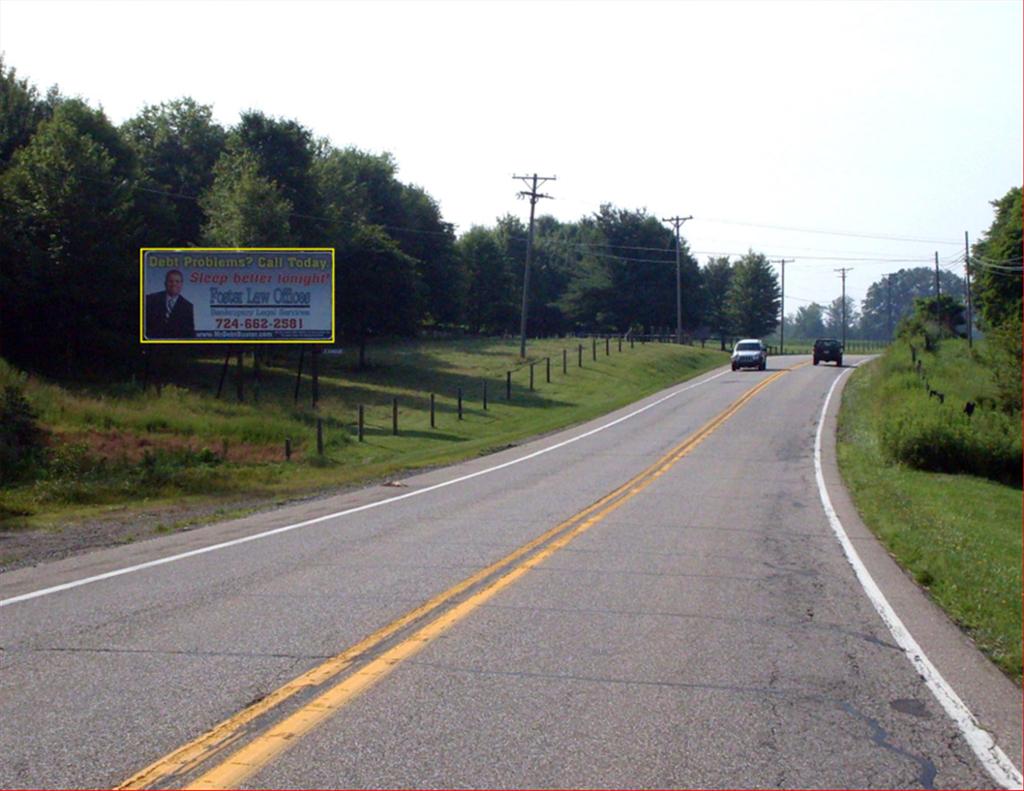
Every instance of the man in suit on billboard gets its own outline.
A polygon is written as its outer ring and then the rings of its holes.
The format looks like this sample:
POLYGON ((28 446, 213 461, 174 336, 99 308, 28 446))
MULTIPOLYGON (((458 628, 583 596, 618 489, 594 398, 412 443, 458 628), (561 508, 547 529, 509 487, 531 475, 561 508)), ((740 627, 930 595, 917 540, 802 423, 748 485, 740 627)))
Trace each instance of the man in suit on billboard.
POLYGON ((193 305, 181 295, 184 277, 181 271, 175 269, 167 272, 165 279, 165 290, 146 295, 145 311, 146 339, 186 339, 195 337, 193 305))

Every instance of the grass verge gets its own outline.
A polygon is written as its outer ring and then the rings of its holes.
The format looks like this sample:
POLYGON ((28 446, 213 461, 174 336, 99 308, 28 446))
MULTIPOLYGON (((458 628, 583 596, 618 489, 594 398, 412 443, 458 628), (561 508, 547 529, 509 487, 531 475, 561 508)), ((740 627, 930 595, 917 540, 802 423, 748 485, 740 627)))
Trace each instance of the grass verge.
POLYGON ((838 456, 840 470, 862 518, 899 562, 927 590, 935 601, 971 636, 982 651, 1019 684, 1021 680, 1021 618, 1022 502, 1020 489, 970 475, 926 472, 892 462, 883 449, 879 431, 901 388, 891 388, 884 359, 856 370, 845 388, 839 417, 838 456))
POLYGON ((582 358, 573 339, 532 342, 526 362, 519 359, 515 341, 472 340, 399 342, 372 348, 369 368, 359 371, 354 351, 320 356, 320 400, 317 410, 310 405, 309 356, 298 402, 294 400, 298 354, 290 350, 262 354, 258 385, 250 357, 246 362, 245 401, 236 401, 233 360, 222 399, 215 398, 223 358, 192 358, 180 350, 156 350, 164 356, 153 362, 165 381, 159 393, 132 385, 62 386, 18 373, 0 361, 0 385, 15 384, 22 388, 50 438, 47 464, 30 480, 0 490, 0 530, 45 528, 55 530, 63 523, 97 518, 112 508, 146 511, 181 504, 207 505, 228 500, 282 501, 392 476, 403 471, 446 464, 505 448, 526 438, 588 420, 728 362, 722 352, 665 344, 607 345, 585 341, 582 358), (365 407, 364 442, 355 441, 357 406, 365 407), (316 420, 324 424, 324 455, 316 453, 316 420), (399 401, 399 436, 392 436, 392 398, 399 401), (512 399, 505 399, 507 371, 512 371, 512 399), (430 393, 435 393, 435 427, 430 424, 430 393), (457 418, 458 389, 463 393, 463 420, 457 418), (286 439, 294 450, 291 462, 283 459, 286 439), (535 389, 528 387, 531 362, 535 389), (489 407, 482 408, 485 382, 489 407))

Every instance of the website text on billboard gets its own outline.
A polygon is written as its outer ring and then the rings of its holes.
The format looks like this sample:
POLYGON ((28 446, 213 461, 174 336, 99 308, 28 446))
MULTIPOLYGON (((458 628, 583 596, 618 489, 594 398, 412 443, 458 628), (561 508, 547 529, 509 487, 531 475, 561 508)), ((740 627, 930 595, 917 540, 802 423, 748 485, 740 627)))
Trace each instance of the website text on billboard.
POLYGON ((140 252, 140 340, 144 343, 201 343, 205 342, 284 343, 329 343, 334 341, 334 250, 330 248, 295 248, 185 249, 143 248, 140 252))

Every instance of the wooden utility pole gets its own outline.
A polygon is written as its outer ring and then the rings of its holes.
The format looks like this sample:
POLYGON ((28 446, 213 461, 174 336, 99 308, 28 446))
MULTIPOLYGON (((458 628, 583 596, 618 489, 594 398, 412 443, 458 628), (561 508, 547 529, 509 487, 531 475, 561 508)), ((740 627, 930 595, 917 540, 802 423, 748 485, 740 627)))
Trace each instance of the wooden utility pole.
POLYGON ((773 263, 779 263, 781 266, 781 279, 780 330, 780 344, 779 353, 784 355, 784 338, 785 316, 785 264, 794 262, 796 259, 783 259, 785 258, 770 262, 773 263))
POLYGON ((968 232, 965 230, 965 272, 966 280, 965 284, 966 292, 967 314, 967 328, 969 348, 973 348, 973 319, 972 306, 970 265, 968 232))
POLYGON ((681 277, 681 258, 680 235, 680 228, 685 221, 693 219, 692 216, 682 217, 677 216, 670 218, 663 218, 662 222, 670 223, 674 226, 675 232, 676 272, 676 305, 677 311, 676 344, 682 344, 681 277))
POLYGON ((527 191, 518 192, 518 197, 530 197, 530 217, 526 256, 524 267, 520 344, 520 357, 526 359, 526 340, 530 267, 534 234, 535 207, 538 200, 553 196, 538 193, 537 187, 547 181, 554 181, 557 177, 539 177, 536 173, 531 176, 513 176, 513 178, 523 181, 531 188, 527 191))
POLYGON ((841 268, 833 270, 840 273, 842 284, 841 313, 842 317, 841 342, 844 348, 846 343, 846 324, 847 326, 845 282, 847 272, 852 271, 852 268, 841 268))
POLYGON ((890 273, 886 276, 887 290, 888 337, 891 342, 893 337, 892 283, 893 273, 890 273))

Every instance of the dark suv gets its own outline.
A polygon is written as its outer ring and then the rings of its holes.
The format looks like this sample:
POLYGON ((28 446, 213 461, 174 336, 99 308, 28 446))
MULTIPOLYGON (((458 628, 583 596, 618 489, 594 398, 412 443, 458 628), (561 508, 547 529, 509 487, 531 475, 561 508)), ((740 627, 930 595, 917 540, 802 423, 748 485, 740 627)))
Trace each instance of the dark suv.
POLYGON ((829 338, 830 339, 817 339, 814 344, 813 351, 813 364, 817 365, 822 361, 830 361, 835 362, 838 366, 842 366, 843 345, 838 340, 829 338))

